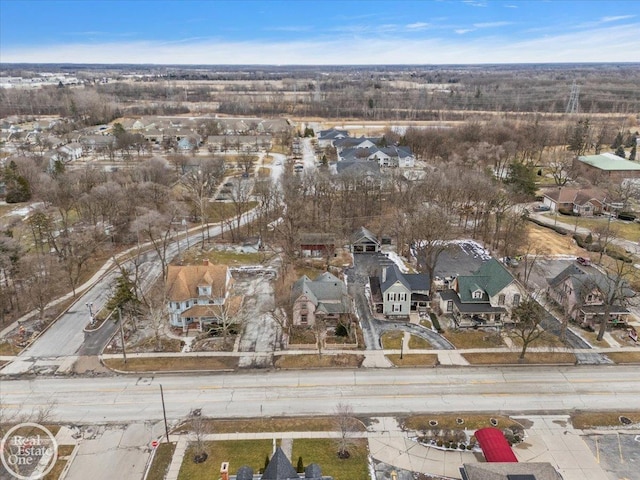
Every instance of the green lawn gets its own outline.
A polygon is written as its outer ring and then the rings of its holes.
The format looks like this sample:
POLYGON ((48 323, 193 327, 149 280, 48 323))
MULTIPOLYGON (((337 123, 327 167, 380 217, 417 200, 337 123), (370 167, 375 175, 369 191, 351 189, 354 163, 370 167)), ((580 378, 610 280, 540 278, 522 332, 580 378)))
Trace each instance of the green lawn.
POLYGON ((404 336, 404 331, 389 331, 382 334, 381 340, 383 349, 394 350, 398 350, 401 348, 402 340, 404 336))
POLYGON ((219 478, 221 463, 225 461, 229 462, 229 470, 231 475, 235 475, 239 468, 246 465, 252 468, 256 474, 265 466, 265 458, 272 455, 272 440, 238 440, 233 441, 205 442, 205 450, 209 456, 205 462, 197 465, 192 461, 196 450, 191 444, 187 450, 178 476, 178 480, 210 480, 219 478))
POLYGON ((335 439, 297 439, 293 441, 292 461, 293 467, 297 466, 298 458, 302 457, 305 467, 312 463, 318 464, 321 468, 323 476, 333 476, 334 480, 369 480, 368 461, 368 448, 366 439, 351 439, 353 445, 348 449, 351 456, 347 459, 342 459, 338 458, 337 454, 338 447, 335 439))
POLYGON ((147 476, 147 480, 163 480, 170 465, 176 444, 174 443, 161 443, 157 448, 149 472, 147 476))
MULTIPOLYGON (((577 221, 577 226, 591 230, 604 227, 609 223, 610 230, 615 236, 632 241, 637 241, 640 236, 640 224, 633 222, 625 222, 613 219, 609 222, 608 217, 578 217, 558 215, 558 221, 574 226, 577 221)), ((555 218, 554 214, 545 214, 551 218, 555 218)), ((594 241, 596 241, 595 234, 594 241)))

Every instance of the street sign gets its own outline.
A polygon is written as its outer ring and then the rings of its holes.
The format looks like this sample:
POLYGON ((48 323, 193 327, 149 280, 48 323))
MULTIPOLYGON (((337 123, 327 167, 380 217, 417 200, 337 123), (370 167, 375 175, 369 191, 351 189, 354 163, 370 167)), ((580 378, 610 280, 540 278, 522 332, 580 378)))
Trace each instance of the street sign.
POLYGON ((160 443, 156 440, 155 440, 151 442, 151 446, 154 448, 157 448, 159 444, 160 443))

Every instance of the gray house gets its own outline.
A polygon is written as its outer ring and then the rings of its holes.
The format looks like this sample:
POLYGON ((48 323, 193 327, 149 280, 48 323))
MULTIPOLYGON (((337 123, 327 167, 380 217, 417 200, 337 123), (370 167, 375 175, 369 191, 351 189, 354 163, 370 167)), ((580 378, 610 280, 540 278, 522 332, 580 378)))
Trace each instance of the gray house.
POLYGON ((396 264, 381 265, 381 273, 379 277, 371 277, 370 281, 374 306, 377 312, 389 317, 408 317, 411 311, 426 310, 429 299, 429 274, 412 274, 402 273, 396 264))
POLYGON ((314 325, 316 320, 335 321, 339 320, 340 316, 351 312, 351 304, 345 283, 329 272, 325 272, 312 281, 305 275, 295 282, 292 287, 291 299, 293 304, 293 325, 314 325))

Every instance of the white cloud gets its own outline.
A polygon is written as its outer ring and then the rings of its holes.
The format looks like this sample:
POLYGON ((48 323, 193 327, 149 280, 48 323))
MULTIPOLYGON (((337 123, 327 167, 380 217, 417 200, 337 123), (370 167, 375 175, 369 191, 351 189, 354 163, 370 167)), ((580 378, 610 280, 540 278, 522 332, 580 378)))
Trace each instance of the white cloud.
POLYGON ((504 21, 497 21, 495 22, 491 22, 475 23, 472 25, 476 28, 492 28, 510 25, 512 24, 512 22, 504 21))
POLYGON ((476 29, 455 29, 454 32, 461 35, 474 31, 476 29))
POLYGON ((52 45, 7 48, 0 46, 0 57, 4 63, 86 63, 223 64, 378 64, 435 64, 573 62, 619 62, 640 61, 637 45, 637 34, 640 23, 625 25, 608 26, 581 32, 568 32, 525 40, 514 39, 509 41, 491 36, 468 38, 456 36, 447 36, 421 39, 363 35, 346 36, 335 35, 331 38, 286 42, 262 41, 226 42, 213 39, 193 39, 183 42, 160 43, 147 41, 52 45))
POLYGON ((507 8, 513 9, 517 9, 518 7, 517 5, 509 4, 505 4, 504 7, 507 8))
POLYGON ((622 15, 620 16, 606 16, 601 18, 599 22, 607 23, 621 20, 630 19, 636 17, 636 15, 622 15))
POLYGON ((421 22, 416 22, 414 23, 408 24, 407 23, 406 28, 410 30, 423 30, 429 27, 430 25, 429 23, 421 22))

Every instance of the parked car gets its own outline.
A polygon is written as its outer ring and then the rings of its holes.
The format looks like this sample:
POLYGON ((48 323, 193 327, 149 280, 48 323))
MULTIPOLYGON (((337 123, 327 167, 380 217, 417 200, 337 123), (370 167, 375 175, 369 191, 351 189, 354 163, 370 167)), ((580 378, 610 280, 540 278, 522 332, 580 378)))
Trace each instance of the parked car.
POLYGON ((513 257, 505 257, 504 259, 504 263, 508 266, 515 267, 519 266, 519 263, 517 259, 513 257))
POLYGON ((547 205, 542 204, 534 206, 533 210, 536 212, 543 212, 550 211, 550 207, 547 205))
POLYGON ((580 265, 587 266, 591 265, 590 259, 582 257, 577 257, 576 260, 580 265))

